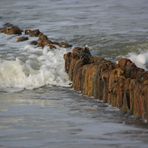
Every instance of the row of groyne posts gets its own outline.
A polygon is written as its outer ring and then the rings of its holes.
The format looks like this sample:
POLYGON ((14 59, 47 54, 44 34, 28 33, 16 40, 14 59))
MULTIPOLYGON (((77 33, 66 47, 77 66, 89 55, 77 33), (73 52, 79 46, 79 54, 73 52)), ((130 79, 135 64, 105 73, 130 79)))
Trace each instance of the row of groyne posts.
MULTIPOLYGON (((114 63, 101 57, 96 56, 92 56, 88 48, 74 47, 76 48, 72 48, 72 51, 67 53, 64 55, 65 63, 65 70, 69 76, 69 78, 72 82, 72 86, 75 90, 80 92, 84 95, 86 95, 90 97, 94 97, 95 99, 99 99, 106 103, 110 104, 114 107, 118 107, 122 112, 131 114, 138 118, 140 118, 147 122, 148 120, 148 72, 143 69, 137 67, 131 60, 124 58, 120 59, 117 64, 114 63)), ((16 41, 19 42, 25 41, 29 39, 29 37, 38 37, 38 39, 29 44, 35 45, 39 47, 43 47, 47 46, 51 49, 55 49, 60 47, 64 48, 68 48, 73 47, 66 42, 56 42, 51 40, 43 33, 38 29, 33 30, 31 29, 23 30, 19 28, 19 27, 9 23, 6 23, 1 29, 0 27, 0 32, 9 35, 16 35, 18 36, 16 41)))
POLYGON ((65 70, 69 76, 69 78, 72 82, 72 86, 75 90, 80 92, 84 95, 86 95, 90 97, 94 97, 95 99, 99 99, 106 103, 110 104, 114 107, 119 108, 122 112, 131 114, 138 118, 143 119, 146 123, 148 119, 148 72, 143 69, 139 68, 130 60, 125 58, 121 58, 116 64, 110 61, 98 56, 92 56, 88 48, 75 47, 69 52, 64 55, 65 63, 65 70))

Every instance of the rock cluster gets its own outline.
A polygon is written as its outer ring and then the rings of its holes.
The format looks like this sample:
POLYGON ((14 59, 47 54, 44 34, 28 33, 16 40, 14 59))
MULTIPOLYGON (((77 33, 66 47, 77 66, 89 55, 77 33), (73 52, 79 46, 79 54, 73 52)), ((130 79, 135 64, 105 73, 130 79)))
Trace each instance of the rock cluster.
POLYGON ((39 38, 35 41, 31 41, 31 43, 30 44, 39 46, 40 47, 45 48, 43 47, 48 46, 50 49, 62 47, 63 48, 67 48, 72 47, 71 45, 66 42, 56 42, 51 40, 43 33, 38 29, 29 29, 23 30, 19 28, 19 27, 9 23, 5 23, 7 24, 4 24, 2 28, 0 28, 0 33, 3 33, 9 35, 19 35, 19 37, 17 37, 16 41, 18 42, 22 42, 30 39, 28 38, 31 37, 35 37, 39 38), (26 35, 23 35, 24 34, 26 35))
POLYGON ((26 36, 20 36, 22 37, 18 37, 16 41, 18 42, 22 42, 27 40, 30 39, 26 36))
POLYGON ((98 99, 102 100, 103 102, 111 104, 112 106, 120 108, 124 113, 128 113, 132 114, 136 117, 141 117, 139 118, 148 120, 148 72, 142 69, 137 67, 131 60, 124 58, 119 59, 118 64, 113 63, 101 57, 93 56, 90 53, 88 48, 81 48, 77 47, 72 49, 72 51, 67 53, 64 55, 65 63, 65 70, 68 74, 71 81, 72 81, 74 90, 79 91, 83 94, 98 99))
POLYGON ((23 31, 17 26, 14 25, 9 23, 6 23, 3 28, 0 29, 0 32, 3 33, 10 35, 14 35, 13 34, 17 35, 21 35, 23 31))

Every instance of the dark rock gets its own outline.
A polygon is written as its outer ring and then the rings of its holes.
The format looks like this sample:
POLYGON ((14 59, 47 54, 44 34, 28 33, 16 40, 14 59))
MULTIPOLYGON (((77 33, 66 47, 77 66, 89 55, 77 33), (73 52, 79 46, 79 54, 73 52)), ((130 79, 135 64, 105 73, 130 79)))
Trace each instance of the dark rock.
POLYGON ((38 46, 44 48, 42 47, 48 46, 52 46, 50 45, 54 43, 50 40, 49 40, 47 36, 42 33, 39 35, 38 44, 38 46))
POLYGON ((13 27, 14 25, 10 23, 6 23, 2 26, 5 27, 13 27))
POLYGON ((22 36, 17 38, 17 42, 22 42, 28 40, 29 38, 25 36, 22 36))
POLYGON ((60 42, 59 45, 60 47, 65 48, 71 48, 73 46, 69 44, 70 43, 64 42, 60 42))
POLYGON ((38 42, 36 41, 31 41, 30 44, 33 45, 38 45, 38 42))
POLYGON ((29 30, 25 30, 25 34, 30 36, 33 37, 39 37, 39 36, 41 33, 39 29, 32 30, 28 29, 29 30))
POLYGON ((16 26, 11 25, 13 24, 7 24, 2 28, 1 27, 0 32, 3 33, 10 35, 21 35, 23 31, 18 27, 16 26))
POLYGON ((43 34, 40 34, 38 41, 38 46, 44 48, 46 46, 47 46, 51 49, 57 49, 55 48, 59 47, 57 43, 55 42, 51 42, 53 41, 49 40, 47 36, 43 34))
POLYGON ((58 47, 54 44, 48 44, 48 47, 51 49, 56 49, 58 47))

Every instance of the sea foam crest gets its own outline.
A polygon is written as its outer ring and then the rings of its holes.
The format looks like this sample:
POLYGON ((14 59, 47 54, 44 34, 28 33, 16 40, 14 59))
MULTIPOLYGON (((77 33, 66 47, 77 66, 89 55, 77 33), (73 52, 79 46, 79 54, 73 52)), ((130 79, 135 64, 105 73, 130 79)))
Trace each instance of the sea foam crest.
POLYGON ((137 66, 146 70, 148 70, 148 51, 144 51, 146 52, 142 52, 138 54, 136 53, 130 53, 126 56, 133 61, 136 65, 137 66))
POLYGON ((45 49, 37 48, 32 47, 34 46, 26 45, 22 52, 24 52, 24 57, 17 57, 16 60, 12 61, 4 60, 0 63, 0 87, 1 89, 6 88, 15 88, 30 89, 37 88, 42 86, 52 84, 50 85, 65 86, 69 86, 69 82, 67 74, 65 73, 64 66, 64 61, 63 56, 65 52, 66 54, 66 49, 64 48, 54 49, 50 49, 47 47, 43 48, 45 49))

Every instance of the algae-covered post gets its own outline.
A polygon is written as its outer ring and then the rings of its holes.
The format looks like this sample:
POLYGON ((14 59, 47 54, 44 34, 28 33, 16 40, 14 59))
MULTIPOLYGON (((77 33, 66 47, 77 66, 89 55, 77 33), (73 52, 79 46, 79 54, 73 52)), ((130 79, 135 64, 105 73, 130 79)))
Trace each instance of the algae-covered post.
POLYGON ((68 53, 64 55, 65 63, 65 70, 68 74, 70 79, 73 83, 73 88, 78 91, 81 91, 82 94, 89 96, 93 96, 94 98, 102 100, 112 105, 112 106, 120 108, 124 113, 128 113, 132 114, 136 117, 142 118, 144 121, 148 120, 148 72, 143 69, 137 67, 131 60, 124 58, 119 59, 118 64, 113 63, 100 57, 91 56, 87 56, 88 50, 87 48, 87 52, 80 48, 77 47, 72 49, 72 52, 68 52, 68 53), (81 58, 81 51, 85 52, 83 58, 81 58))

